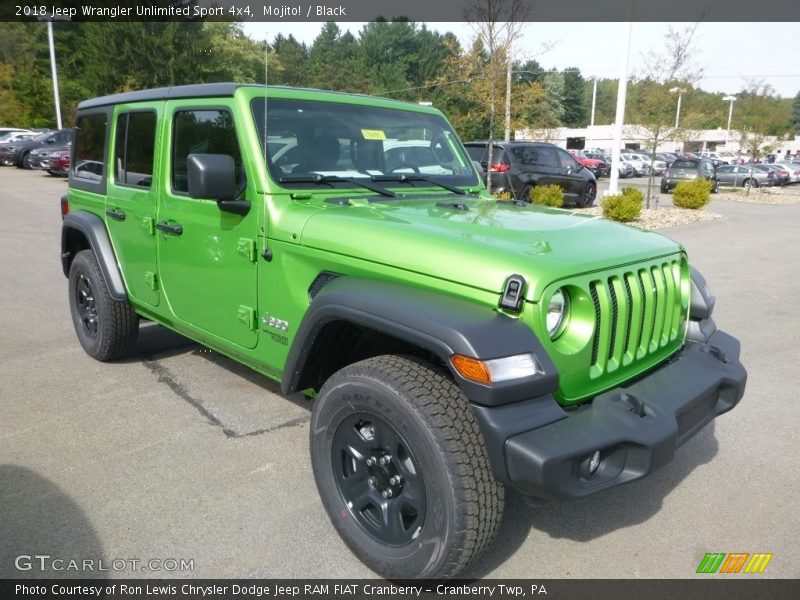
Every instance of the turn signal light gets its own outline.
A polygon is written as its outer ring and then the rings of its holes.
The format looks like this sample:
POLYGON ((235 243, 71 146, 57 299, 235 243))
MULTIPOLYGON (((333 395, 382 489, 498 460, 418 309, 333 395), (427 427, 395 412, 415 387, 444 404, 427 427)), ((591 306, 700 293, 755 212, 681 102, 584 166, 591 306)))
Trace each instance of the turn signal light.
POLYGON ((483 361, 461 355, 454 355, 451 359, 453 366, 460 375, 467 379, 488 385, 492 383, 491 375, 487 366, 483 361))

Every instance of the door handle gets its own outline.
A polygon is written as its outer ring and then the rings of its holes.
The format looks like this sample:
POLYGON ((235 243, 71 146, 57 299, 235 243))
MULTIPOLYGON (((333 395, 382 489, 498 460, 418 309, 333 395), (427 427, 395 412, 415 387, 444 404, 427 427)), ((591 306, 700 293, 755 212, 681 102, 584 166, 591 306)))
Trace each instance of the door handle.
POLYGON ((163 221, 156 224, 156 228, 167 233, 171 233, 176 235, 180 235, 183 233, 183 229, 181 225, 175 224, 171 224, 165 221, 163 221))
POLYGON ((106 215, 111 218, 120 221, 125 221, 126 215, 124 211, 116 209, 110 209, 106 211, 106 215))

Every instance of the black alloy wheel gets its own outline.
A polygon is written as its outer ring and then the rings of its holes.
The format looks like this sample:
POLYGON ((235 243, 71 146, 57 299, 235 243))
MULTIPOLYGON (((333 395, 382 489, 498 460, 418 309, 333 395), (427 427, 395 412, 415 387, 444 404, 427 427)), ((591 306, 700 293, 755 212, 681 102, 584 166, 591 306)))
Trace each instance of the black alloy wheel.
POLYGON ((596 194, 596 190, 594 184, 588 183, 585 187, 578 201, 577 207, 582 208, 588 208, 592 206, 595 200, 596 194))
POLYGON ((83 329, 84 334, 91 339, 97 339, 99 329, 97 307, 95 296, 91 281, 82 273, 79 273, 75 289, 75 295, 74 299, 79 319, 83 329))
POLYGON ((397 547, 407 545, 419 534, 426 517, 426 504, 425 487, 418 463, 408 445, 396 429, 380 418, 366 413, 357 413, 346 418, 338 426, 334 435, 332 454, 334 472, 338 489, 344 503, 353 517, 368 534, 384 544, 397 547))

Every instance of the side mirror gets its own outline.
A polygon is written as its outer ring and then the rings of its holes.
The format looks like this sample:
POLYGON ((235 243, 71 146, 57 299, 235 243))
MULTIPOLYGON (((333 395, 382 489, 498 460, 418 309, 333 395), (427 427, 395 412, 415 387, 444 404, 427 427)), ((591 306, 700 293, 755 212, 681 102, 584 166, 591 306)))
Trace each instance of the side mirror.
POLYGON ((250 211, 250 202, 234 199, 237 193, 234 160, 230 155, 216 154, 190 154, 187 159, 188 190, 190 197, 198 199, 212 199, 217 201, 220 210, 237 214, 244 215, 250 211))

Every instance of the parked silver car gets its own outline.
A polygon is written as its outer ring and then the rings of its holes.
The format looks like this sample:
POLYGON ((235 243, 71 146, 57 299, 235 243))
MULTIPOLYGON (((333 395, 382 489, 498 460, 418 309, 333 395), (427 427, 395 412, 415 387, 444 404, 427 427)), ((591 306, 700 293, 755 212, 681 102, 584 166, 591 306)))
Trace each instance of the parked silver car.
POLYGON ((751 167, 747 165, 722 165, 716 169, 717 178, 720 184, 725 186, 744 187, 755 187, 771 186, 775 184, 774 176, 767 172, 762 171, 758 169, 753 169, 751 174, 751 167))

